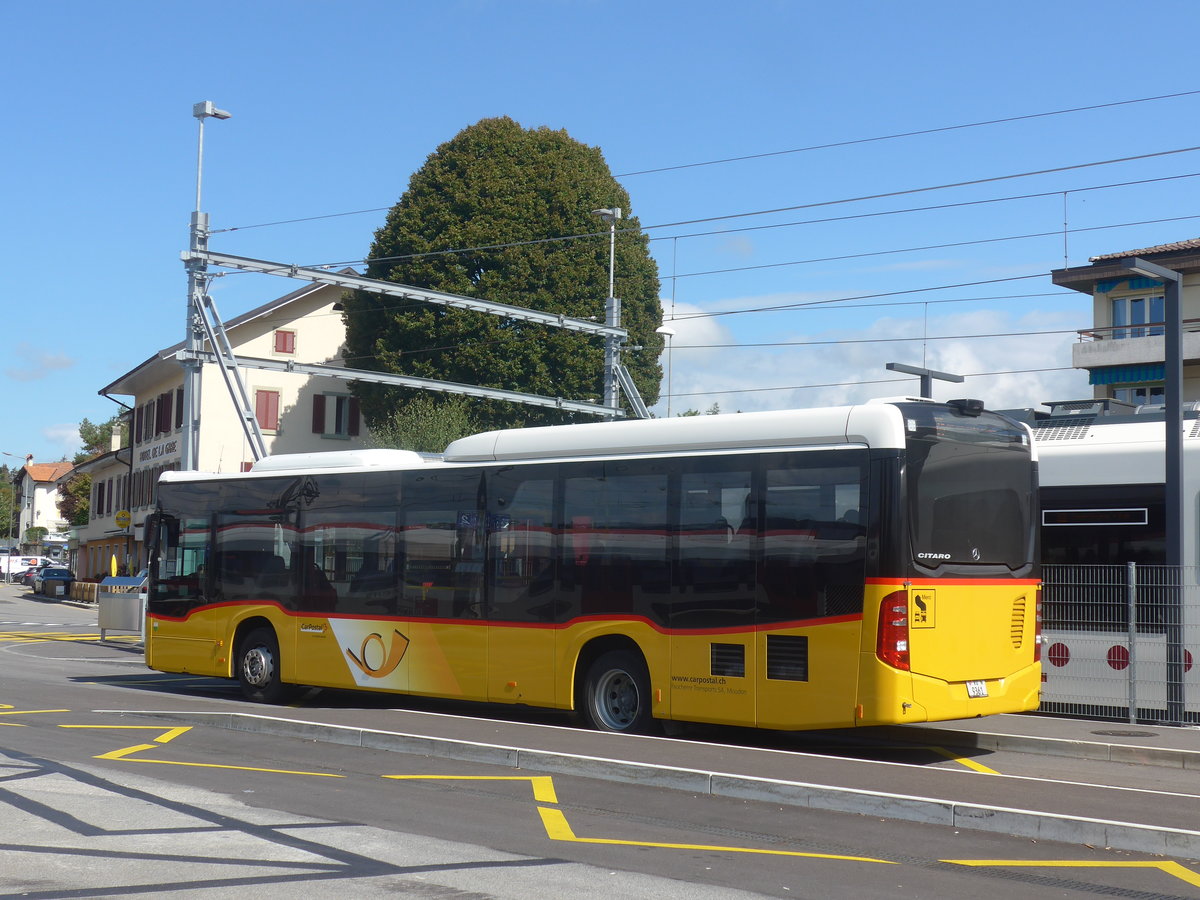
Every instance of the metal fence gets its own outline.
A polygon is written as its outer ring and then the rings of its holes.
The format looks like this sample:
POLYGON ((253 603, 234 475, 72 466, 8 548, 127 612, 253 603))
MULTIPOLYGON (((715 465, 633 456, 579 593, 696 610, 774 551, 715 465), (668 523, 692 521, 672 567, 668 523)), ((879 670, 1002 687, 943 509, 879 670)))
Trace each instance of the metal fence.
POLYGON ((1125 721, 1183 725, 1200 723, 1200 676, 1193 662, 1200 648, 1200 568, 1129 564, 1121 566, 1050 565, 1043 568, 1043 670, 1042 711, 1125 721))

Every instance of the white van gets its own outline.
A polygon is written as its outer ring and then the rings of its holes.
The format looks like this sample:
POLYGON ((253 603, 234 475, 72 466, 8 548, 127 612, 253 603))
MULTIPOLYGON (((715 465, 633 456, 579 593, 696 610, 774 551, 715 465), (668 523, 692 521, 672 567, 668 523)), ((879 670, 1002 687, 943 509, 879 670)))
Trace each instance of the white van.
POLYGON ((55 562, 47 557, 41 556, 19 555, 0 555, 0 574, 5 582, 10 581, 16 576, 30 568, 50 564, 55 562))

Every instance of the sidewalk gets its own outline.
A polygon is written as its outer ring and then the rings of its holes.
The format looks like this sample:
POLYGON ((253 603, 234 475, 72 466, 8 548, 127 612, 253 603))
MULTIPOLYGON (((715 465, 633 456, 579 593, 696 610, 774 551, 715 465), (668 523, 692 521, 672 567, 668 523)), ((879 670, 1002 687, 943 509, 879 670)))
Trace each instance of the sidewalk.
MULTIPOLYGON (((1053 781, 1053 788, 1031 796, 1022 809, 1010 777, 907 766, 901 775, 892 767, 790 750, 603 733, 559 726, 394 709, 294 708, 249 707, 235 711, 111 711, 227 728, 232 730, 459 760, 481 764, 623 782, 734 798, 1019 835, 1037 840, 1049 840, 1200 859, 1200 819, 1194 794, 1125 791, 1115 803, 1112 786, 1053 781)), ((1200 732, 1193 729, 1134 728, 1140 735, 1102 735, 1110 723, 1023 715, 881 730, 884 736, 894 741, 1001 749, 1089 759, 1143 762, 1199 771, 1200 732), (1139 745, 1137 741, 1158 741, 1156 746, 1139 745)))

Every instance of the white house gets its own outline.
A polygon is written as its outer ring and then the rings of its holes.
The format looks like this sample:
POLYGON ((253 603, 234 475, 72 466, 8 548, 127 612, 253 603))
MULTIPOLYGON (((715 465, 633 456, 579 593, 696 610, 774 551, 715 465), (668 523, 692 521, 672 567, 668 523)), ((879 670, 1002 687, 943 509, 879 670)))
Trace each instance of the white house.
POLYGON ((58 557, 65 551, 67 522, 62 519, 57 506, 58 494, 58 479, 73 468, 72 463, 64 461, 52 463, 34 463, 30 455, 14 478, 15 499, 19 506, 18 531, 23 550, 30 552, 41 551, 47 556, 58 557), (43 528, 47 531, 38 541, 31 541, 29 532, 31 528, 43 528))
MULTIPOLYGON (((132 459, 125 480, 114 474, 112 492, 102 498, 105 518, 122 510, 130 512, 134 564, 145 563, 142 545, 144 518, 153 506, 155 485, 161 471, 180 468, 183 371, 175 355, 185 347, 183 342, 163 349, 98 392, 124 405, 130 422, 132 459)), ((251 367, 239 367, 269 455, 365 447, 369 436, 347 380, 251 367)), ((343 366, 345 331, 339 304, 344 288, 313 284, 301 288, 226 322, 226 331, 235 356, 343 366)), ((215 473, 245 471, 254 461, 239 416, 216 363, 204 363, 198 381, 199 437, 195 451, 196 469, 215 473)))

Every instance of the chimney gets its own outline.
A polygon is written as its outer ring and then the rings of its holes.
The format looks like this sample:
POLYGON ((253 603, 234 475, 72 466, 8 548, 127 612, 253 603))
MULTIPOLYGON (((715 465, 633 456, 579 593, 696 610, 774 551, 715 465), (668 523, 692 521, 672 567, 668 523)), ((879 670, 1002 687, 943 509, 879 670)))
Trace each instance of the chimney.
POLYGON ((122 425, 118 423, 114 427, 111 434, 110 443, 110 450, 114 452, 121 448, 122 432, 122 425))

